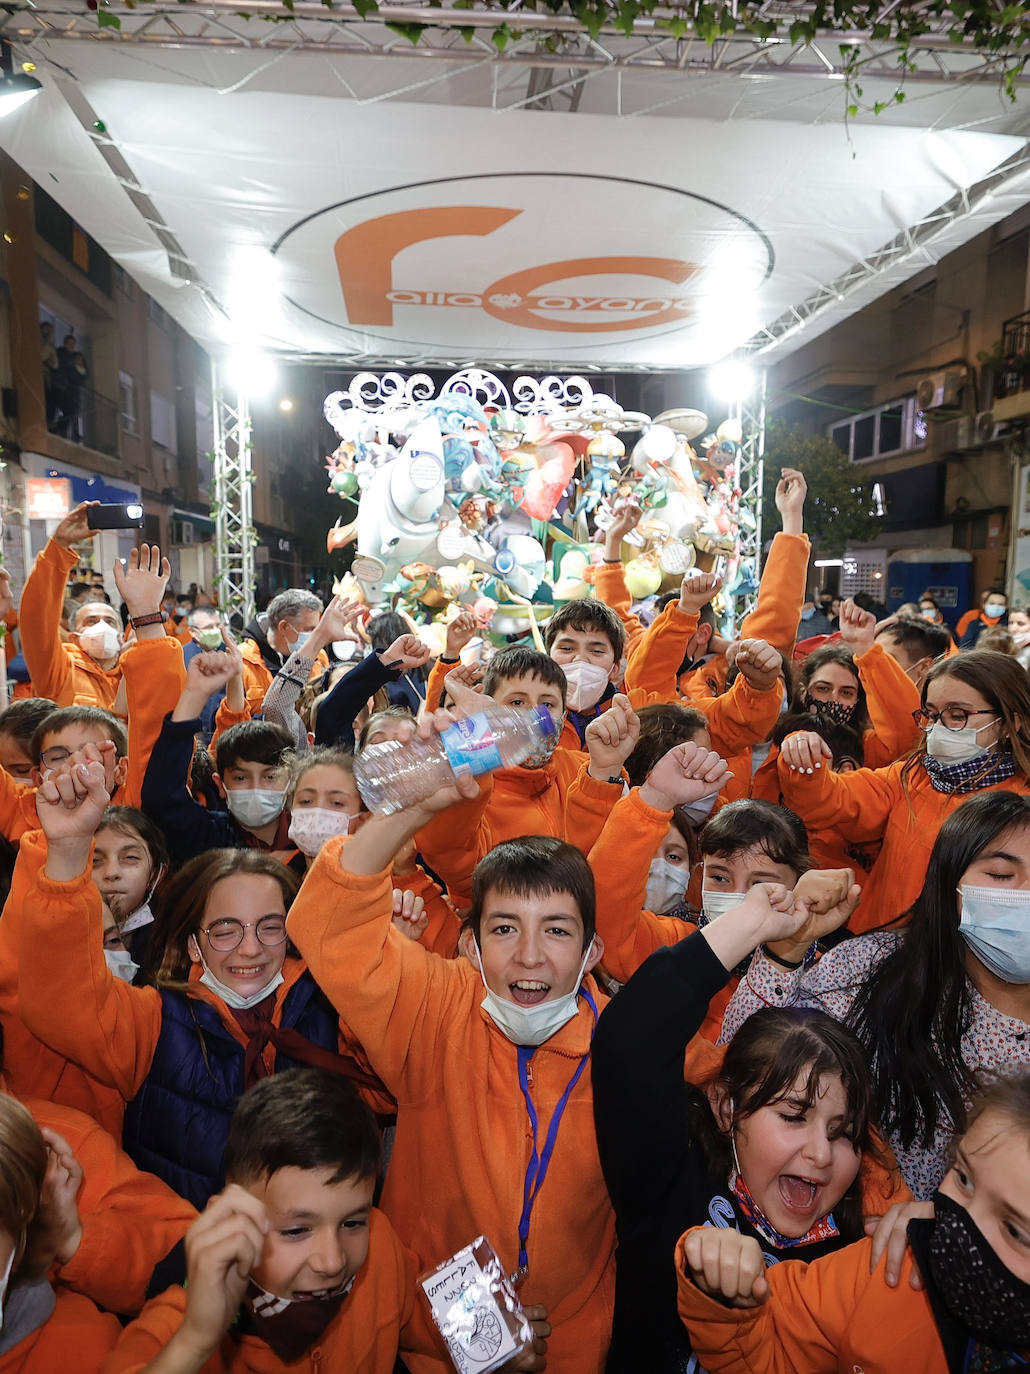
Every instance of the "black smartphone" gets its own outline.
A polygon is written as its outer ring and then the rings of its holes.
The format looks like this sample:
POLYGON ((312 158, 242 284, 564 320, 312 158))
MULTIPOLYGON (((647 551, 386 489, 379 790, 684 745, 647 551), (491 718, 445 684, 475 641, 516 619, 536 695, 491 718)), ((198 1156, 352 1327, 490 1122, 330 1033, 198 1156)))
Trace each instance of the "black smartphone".
POLYGON ((104 503, 87 508, 87 526, 93 530, 144 529, 144 507, 138 503, 104 503))

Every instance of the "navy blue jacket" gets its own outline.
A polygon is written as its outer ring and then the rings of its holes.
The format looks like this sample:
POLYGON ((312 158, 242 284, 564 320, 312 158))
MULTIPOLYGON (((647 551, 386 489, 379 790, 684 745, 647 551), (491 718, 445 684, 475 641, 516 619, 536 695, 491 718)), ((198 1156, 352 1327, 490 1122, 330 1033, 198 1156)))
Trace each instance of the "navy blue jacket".
MULTIPOLYGON (((139 1168, 155 1174, 199 1209, 224 1186, 223 1156, 233 1109, 244 1088, 245 1049, 228 1031, 218 1011, 205 1000, 162 988, 162 1022, 153 1062, 137 1095, 126 1107, 122 1145, 139 1168)), ((280 1025, 295 1029, 318 1047, 337 1052, 339 1016, 306 970, 284 997, 280 1025)), ((299 1066, 287 1056, 277 1051, 274 1066, 276 1072, 299 1066)))

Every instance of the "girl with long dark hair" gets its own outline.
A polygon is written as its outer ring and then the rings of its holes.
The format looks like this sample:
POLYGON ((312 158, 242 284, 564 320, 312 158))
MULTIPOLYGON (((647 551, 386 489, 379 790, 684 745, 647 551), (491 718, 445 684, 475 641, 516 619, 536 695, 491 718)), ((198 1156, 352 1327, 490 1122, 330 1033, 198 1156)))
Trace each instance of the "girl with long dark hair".
POLYGON ((872 1066, 877 1120, 895 1152, 909 1186, 918 1198, 929 1197, 947 1169, 948 1142, 962 1120, 976 1071, 1011 1063, 1030 1064, 1030 797, 990 791, 965 802, 945 821, 933 849, 923 888, 904 924, 877 930, 838 945, 807 969, 803 964, 813 925, 789 940, 768 942, 756 952, 727 1009, 722 1037, 729 1040, 750 1015, 769 1005, 818 1007, 849 1025, 867 1048, 872 1066))

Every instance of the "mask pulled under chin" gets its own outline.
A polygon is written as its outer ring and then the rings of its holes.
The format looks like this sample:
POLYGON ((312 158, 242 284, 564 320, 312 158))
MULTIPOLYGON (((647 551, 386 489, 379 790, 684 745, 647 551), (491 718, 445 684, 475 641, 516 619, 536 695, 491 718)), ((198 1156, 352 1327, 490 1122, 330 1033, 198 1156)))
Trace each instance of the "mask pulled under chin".
POLYGON ((225 799, 227 808, 236 821, 246 828, 259 829, 276 821, 283 811, 285 803, 285 792, 268 789, 251 789, 226 789, 225 799))
POLYGON ((576 711, 585 711, 596 705, 601 698, 609 682, 609 672, 598 665, 577 660, 563 666, 567 684, 566 702, 569 709, 576 711))
POLYGON ((217 995, 229 1006, 235 1010, 249 1010, 260 1003, 285 981, 281 970, 265 985, 255 993, 246 997, 220 981, 212 972, 201 954, 201 961, 204 971, 198 980, 217 995))
POLYGON ((935 1218, 929 1246, 929 1266, 931 1279, 948 1311, 979 1340, 1001 1352, 1023 1352, 1030 1346, 1030 1284, 1017 1278, 996 1254, 966 1210, 954 1200, 938 1191, 934 1195, 935 1218))
POLYGON ((343 1287, 323 1297, 296 1299, 282 1298, 263 1289, 251 1278, 245 1300, 251 1313, 257 1334, 283 1363, 290 1364, 299 1360, 318 1341, 337 1314, 354 1281, 350 1279, 343 1287))
POLYGON ((311 807, 298 809, 292 812, 288 835, 305 856, 311 858, 315 857, 328 840, 337 836, 349 834, 352 822, 358 819, 360 812, 352 815, 324 808, 311 807))
POLYGON ((480 950, 476 944, 477 963, 486 993, 481 1006, 508 1040, 519 1046, 538 1046, 555 1034, 578 1014, 578 997, 591 947, 585 951, 573 991, 558 998, 547 1000, 534 1006, 521 1006, 494 993, 486 982, 480 950))
POLYGON ((101 626, 92 627, 78 634, 78 646, 89 656, 98 663, 117 656, 121 645, 120 637, 114 627, 105 623, 101 626))
POLYGON ((790 1237, 774 1228, 749 1190, 740 1170, 734 1134, 731 1129, 730 1138, 734 1164, 734 1171, 730 1181, 730 1187, 746 1220, 763 1240, 778 1250, 790 1249, 838 1237, 839 1233, 832 1212, 818 1218, 808 1232, 800 1237, 790 1237))

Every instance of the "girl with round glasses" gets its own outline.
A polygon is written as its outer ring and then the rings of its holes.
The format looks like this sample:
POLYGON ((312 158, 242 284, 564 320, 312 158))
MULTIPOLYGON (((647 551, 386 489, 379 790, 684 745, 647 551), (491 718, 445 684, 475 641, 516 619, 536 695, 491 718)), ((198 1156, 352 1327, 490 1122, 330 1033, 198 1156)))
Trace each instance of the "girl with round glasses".
POLYGON ((847 844, 861 844, 883 840, 882 850, 863 886, 861 905, 849 924, 852 931, 866 930, 898 917, 912 906, 922 885, 932 847, 944 820, 971 796, 989 790, 1030 793, 1030 677, 1012 657, 987 650, 976 650, 944 659, 924 679, 918 716, 923 736, 907 757, 885 768, 836 773, 831 770, 828 747, 817 734, 802 731, 788 737, 781 747, 778 769, 784 803, 799 814, 811 831, 833 826, 847 844))
POLYGON ((212 850, 189 861, 169 882, 149 944, 148 986, 133 986, 113 976, 104 960, 100 893, 90 878, 90 846, 107 804, 102 765, 90 764, 56 771, 36 795, 41 830, 24 837, 11 899, 21 933, 19 992, 23 1019, 45 1043, 121 1094, 126 1103, 123 1144, 139 1167, 156 1174, 200 1209, 223 1185, 222 1156, 235 1100, 253 1081, 302 1064, 327 1068, 352 1078, 378 1110, 390 1110, 389 1101, 344 1033, 339 1018, 286 937, 286 913, 299 885, 296 875, 269 854, 254 850, 212 850))

